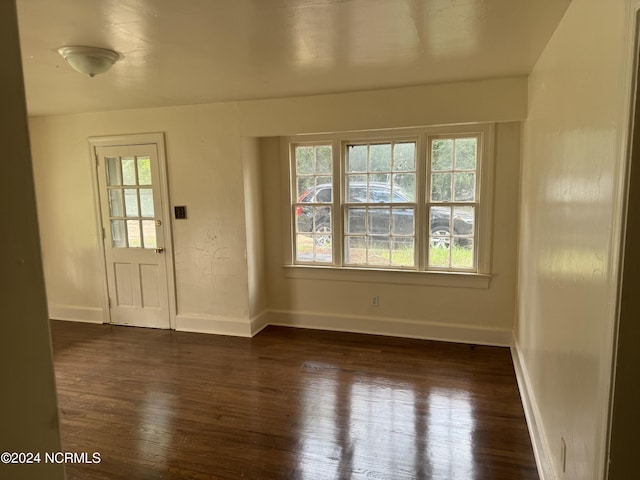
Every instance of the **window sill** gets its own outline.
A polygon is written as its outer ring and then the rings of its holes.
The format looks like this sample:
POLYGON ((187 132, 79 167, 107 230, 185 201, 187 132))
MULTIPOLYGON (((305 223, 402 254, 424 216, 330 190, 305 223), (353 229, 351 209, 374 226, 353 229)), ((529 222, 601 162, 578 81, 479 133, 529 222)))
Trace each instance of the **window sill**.
POLYGON ((283 270, 286 278, 294 279, 339 281, 415 285, 465 288, 488 289, 493 275, 487 274, 456 272, 426 272, 380 269, 370 269, 346 267, 313 266, 301 265, 284 265, 283 270))

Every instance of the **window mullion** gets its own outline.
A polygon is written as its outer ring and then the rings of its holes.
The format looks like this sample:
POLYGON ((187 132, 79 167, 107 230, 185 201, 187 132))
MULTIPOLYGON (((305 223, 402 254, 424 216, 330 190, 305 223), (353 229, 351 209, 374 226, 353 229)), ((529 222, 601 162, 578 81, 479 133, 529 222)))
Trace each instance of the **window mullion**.
MULTIPOLYGON (((289 145, 288 151, 289 157, 289 179, 290 185, 289 200, 292 205, 296 205, 298 199, 297 194, 297 174, 296 163, 295 146, 293 143, 289 145)), ((290 240, 291 250, 291 263, 297 263, 298 236, 297 233, 297 206, 291 209, 290 228, 291 236, 290 240)))
POLYGON ((426 202, 429 183, 427 179, 429 169, 428 148, 428 138, 426 134, 419 136, 416 157, 416 214, 415 237, 417 257, 417 269, 421 271, 426 270, 428 241, 429 237, 427 230, 428 229, 427 208, 426 202))
POLYGON ((332 204, 333 226, 333 264, 336 266, 343 266, 344 240, 343 228, 345 220, 345 212, 342 204, 344 196, 343 191, 345 187, 343 179, 343 166, 344 158, 342 142, 338 139, 332 142, 333 177, 332 175, 333 193, 332 204))

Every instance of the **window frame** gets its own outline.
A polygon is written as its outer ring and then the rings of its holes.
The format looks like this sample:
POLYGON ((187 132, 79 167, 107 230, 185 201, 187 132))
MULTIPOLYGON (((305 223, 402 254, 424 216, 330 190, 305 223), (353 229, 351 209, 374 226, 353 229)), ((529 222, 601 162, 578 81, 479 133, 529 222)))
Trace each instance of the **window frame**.
MULTIPOLYGON (((377 132, 371 136, 360 133, 344 137, 339 139, 340 147, 340 176, 338 180, 340 184, 340 214, 341 226, 343 230, 346 221, 348 208, 357 205, 366 207, 382 205, 392 207, 401 207, 405 205, 415 209, 414 224, 414 266, 398 267, 351 263, 345 263, 345 234, 342 230, 338 249, 340 253, 340 265, 336 265, 337 268, 356 268, 370 270, 385 270, 414 271, 419 270, 420 248, 418 240, 420 236, 419 231, 421 207, 420 189, 418 185, 421 176, 419 159, 421 148, 420 149, 421 139, 419 134, 401 134, 391 131, 386 132, 377 132), (365 145, 389 143, 407 143, 415 141, 416 147, 416 189, 414 202, 396 203, 390 202, 386 203, 364 202, 349 202, 347 198, 342 201, 343 193, 348 190, 347 185, 347 150, 349 145, 365 145)), ((368 170, 365 175, 369 174, 368 170)))
MULTIPOLYGON (((491 236, 493 228, 493 183, 495 156, 494 151, 495 125, 484 123, 415 128, 349 132, 330 134, 306 134, 281 138, 282 170, 287 173, 287 184, 283 194, 286 210, 283 232, 284 238, 284 260, 285 276, 293 278, 310 278, 347 279, 351 281, 372 281, 371 272, 375 272, 382 282, 398 283, 446 285, 488 288, 490 280, 491 250, 491 236), (348 145, 395 142, 400 143, 404 141, 416 141, 415 247, 413 267, 391 267, 361 264, 346 264, 344 260, 345 239, 343 230, 348 203, 342 199, 346 186, 346 150, 348 145), (478 140, 477 147, 476 201, 468 204, 477 207, 474 226, 474 265, 472 269, 441 267, 428 267, 429 230, 428 207, 438 202, 430 202, 431 162, 431 144, 434 139, 467 137, 476 136, 478 140), (296 261, 296 235, 295 192, 296 186, 295 147, 308 145, 331 145, 333 162, 332 183, 332 263, 296 261)), ((382 205, 394 206, 393 202, 382 205)), ((459 202, 446 202, 453 205, 459 202)))

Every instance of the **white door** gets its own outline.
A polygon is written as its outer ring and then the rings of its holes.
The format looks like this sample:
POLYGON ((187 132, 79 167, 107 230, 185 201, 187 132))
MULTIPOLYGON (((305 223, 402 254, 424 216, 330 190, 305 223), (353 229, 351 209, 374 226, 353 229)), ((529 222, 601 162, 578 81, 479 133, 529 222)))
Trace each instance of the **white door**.
POLYGON ((163 222, 163 204, 157 144, 120 146, 96 146, 97 173, 104 244, 111 323, 125 325, 161 328, 170 328, 169 302, 165 240, 165 226, 163 222))

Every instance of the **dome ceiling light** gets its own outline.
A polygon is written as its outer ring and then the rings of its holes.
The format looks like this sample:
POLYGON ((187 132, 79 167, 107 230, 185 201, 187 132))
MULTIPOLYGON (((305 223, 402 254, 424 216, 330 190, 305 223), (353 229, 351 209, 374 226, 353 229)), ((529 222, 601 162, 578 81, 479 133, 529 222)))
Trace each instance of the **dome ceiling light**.
POLYGON ((83 46, 65 46, 58 49, 60 54, 69 64, 72 68, 81 73, 93 77, 99 74, 104 73, 109 70, 114 63, 122 57, 115 51, 103 48, 83 46))

